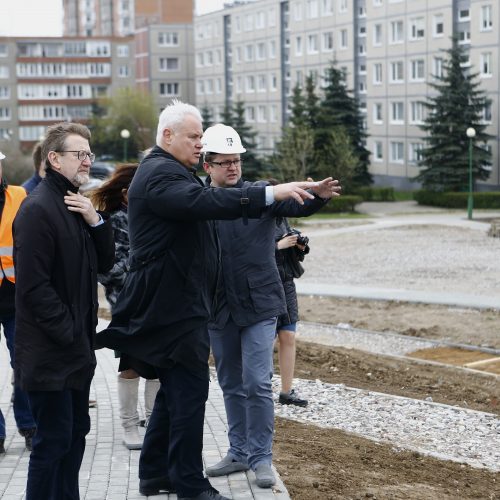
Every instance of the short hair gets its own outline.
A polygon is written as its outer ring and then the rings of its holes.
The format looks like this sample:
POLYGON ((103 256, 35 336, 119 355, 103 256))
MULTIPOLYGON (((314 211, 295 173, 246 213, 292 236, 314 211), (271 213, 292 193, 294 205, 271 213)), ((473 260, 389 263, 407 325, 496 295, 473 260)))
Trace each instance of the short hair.
POLYGON ((156 144, 161 147, 161 143, 164 130, 168 128, 171 129, 175 129, 184 119, 186 115, 193 115, 202 122, 202 117, 200 111, 195 106, 188 104, 176 99, 174 99, 171 104, 164 108, 159 117, 156 140, 156 144))
POLYGON ((33 164, 36 172, 39 173, 42 167, 41 165, 42 163, 42 142, 37 142, 39 143, 36 143, 33 149, 32 154, 33 164))
POLYGON ((66 138, 70 135, 78 135, 89 141, 90 141, 91 135, 90 131, 84 124, 69 122, 60 122, 48 127, 44 139, 41 144, 41 149, 42 157, 45 158, 45 169, 51 168, 51 164, 48 158, 49 151, 60 151, 64 149, 66 138))
POLYGON ((122 189, 128 189, 133 178, 137 170, 138 164, 136 163, 127 163, 125 164, 120 164, 109 179, 97 189, 91 193, 90 197, 94 205, 97 209, 109 212, 116 212, 121 206, 124 200, 122 189))

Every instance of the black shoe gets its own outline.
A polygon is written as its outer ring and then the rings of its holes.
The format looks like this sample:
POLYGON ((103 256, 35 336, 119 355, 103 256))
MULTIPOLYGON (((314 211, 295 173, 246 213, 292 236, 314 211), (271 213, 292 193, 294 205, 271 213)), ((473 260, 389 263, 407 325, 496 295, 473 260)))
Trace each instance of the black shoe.
POLYGON ((148 496, 159 495, 165 493, 175 493, 175 489, 168 478, 155 478, 151 479, 139 479, 139 491, 141 495, 148 496))
POLYGON ((297 396, 294 389, 292 389, 288 394, 281 392, 279 396, 279 402, 280 404, 289 405, 295 405, 301 407, 306 407, 308 404, 308 400, 302 399, 297 396))
POLYGON ((28 451, 32 451, 32 439, 36 432, 36 428, 30 428, 26 429, 19 429, 19 433, 25 438, 25 446, 28 451))
POLYGON ((5 439, 3 438, 1 439, 0 440, 0 454, 5 454, 6 452, 4 445, 5 439))
POLYGON ((220 495, 218 491, 212 488, 202 492, 196 496, 194 497, 178 497, 178 500, 232 500, 227 497, 220 495))

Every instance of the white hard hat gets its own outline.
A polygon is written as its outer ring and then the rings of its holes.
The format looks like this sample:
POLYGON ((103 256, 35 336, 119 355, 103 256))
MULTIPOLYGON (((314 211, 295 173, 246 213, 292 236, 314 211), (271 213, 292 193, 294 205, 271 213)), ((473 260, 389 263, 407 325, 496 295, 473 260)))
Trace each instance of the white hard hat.
POLYGON ((208 152, 224 154, 243 153, 247 150, 242 145, 239 135, 232 127, 221 124, 217 124, 206 129, 204 133, 201 141, 203 145, 202 152, 208 152))
POLYGON ((0 150, 0 161, 6 158, 6 157, 0 150))

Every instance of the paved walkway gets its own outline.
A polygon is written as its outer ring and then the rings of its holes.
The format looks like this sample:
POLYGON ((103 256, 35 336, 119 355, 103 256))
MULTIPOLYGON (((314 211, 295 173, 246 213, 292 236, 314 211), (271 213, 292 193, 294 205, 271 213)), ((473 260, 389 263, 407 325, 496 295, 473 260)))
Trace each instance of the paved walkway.
MULTIPOLYGON (((91 389, 91 398, 98 400, 97 408, 89 410, 92 420, 92 427, 87 439, 87 445, 80 475, 81 500, 136 500, 148 498, 139 494, 138 487, 138 463, 140 452, 127 450, 121 443, 122 436, 118 410, 118 401, 116 388, 117 362, 111 350, 104 349, 97 352, 98 365, 91 389)), ((0 456, 0 499, 5 500, 20 500, 24 498, 29 453, 24 449, 24 439, 17 433, 10 398, 11 392, 9 356, 3 341, 0 345, 0 407, 6 419, 7 436, 5 446, 8 453, 0 456)), ((206 413, 204 443, 204 460, 207 465, 212 465, 224 456, 228 446, 226 417, 221 390, 216 381, 212 381, 206 413)), ((226 496, 235 500, 289 500, 289 496, 280 478, 273 491, 257 487, 253 472, 233 474, 229 477, 224 477, 211 479, 213 486, 226 496)), ((174 500, 178 496, 166 494, 149 498, 174 500)))

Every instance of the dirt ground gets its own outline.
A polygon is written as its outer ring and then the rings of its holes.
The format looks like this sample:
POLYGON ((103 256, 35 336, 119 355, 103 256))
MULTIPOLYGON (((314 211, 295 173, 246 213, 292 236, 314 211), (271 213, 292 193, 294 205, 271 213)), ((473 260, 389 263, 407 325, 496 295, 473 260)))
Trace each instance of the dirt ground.
MULTIPOLYGON (((274 446, 275 464, 293 500, 352 499, 422 500, 445 499, 500 499, 500 475, 458 463, 440 460, 401 450, 334 429, 326 429, 277 418, 274 446)), ((314 379, 387 393, 421 399, 431 396, 433 401, 483 411, 500 414, 500 378, 463 371, 457 368, 423 364, 415 360, 396 359, 349 349, 327 347, 312 343, 298 342, 297 350, 296 377, 314 379)), ((477 311, 414 304, 313 297, 299 297, 301 319, 331 324, 346 323, 356 327, 377 331, 390 331, 432 339, 445 339, 459 343, 500 347, 499 335, 500 313, 491 310, 477 311)), ((275 360, 276 372, 280 371, 275 360)))

